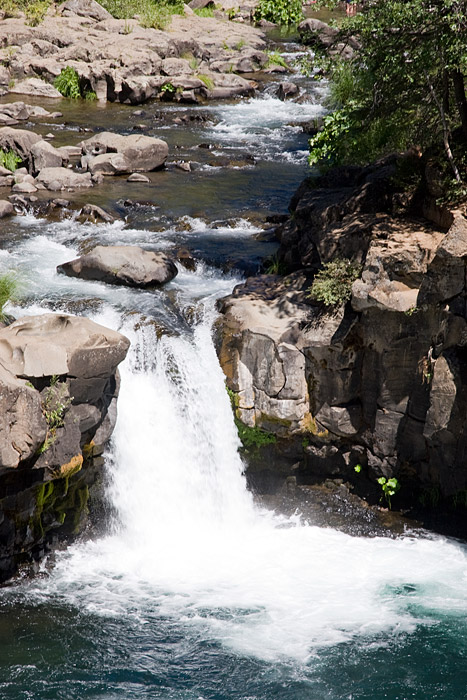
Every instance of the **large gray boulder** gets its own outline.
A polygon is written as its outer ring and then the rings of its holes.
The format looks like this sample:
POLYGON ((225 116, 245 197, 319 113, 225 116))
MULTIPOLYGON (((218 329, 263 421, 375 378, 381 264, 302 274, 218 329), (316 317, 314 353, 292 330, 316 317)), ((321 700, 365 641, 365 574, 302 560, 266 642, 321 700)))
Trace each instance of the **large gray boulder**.
POLYGON ((15 211, 12 203, 8 201, 4 200, 0 200, 0 219, 4 218, 8 216, 11 216, 15 214, 15 211))
POLYGON ((57 270, 69 276, 92 280, 96 280, 112 284, 119 284, 142 288, 161 285, 173 279, 177 273, 176 265, 166 254, 147 251, 137 246, 96 246, 91 252, 76 259, 58 266, 57 270))
MULTIPOLYGON (((101 400, 108 382, 127 353, 129 341, 119 333, 105 328, 87 319, 64 315, 46 314, 19 319, 0 331, 0 469, 17 467, 21 462, 32 457, 46 438, 48 426, 44 409, 44 393, 35 388, 41 386, 43 378, 58 377, 68 377, 66 397, 72 397, 75 404, 84 404, 86 413, 95 417, 94 423, 86 423, 86 430, 98 426, 104 417, 102 411, 89 409, 89 405, 94 405, 101 400)), ((80 454, 81 432, 70 448, 76 455, 80 454)), ((62 449, 68 439, 61 439, 62 449)), ((57 468, 60 464, 50 464, 57 468)))
MULTIPOLYGON (((122 158, 118 159, 118 172, 130 173, 137 171, 150 171, 160 167, 165 163, 168 155, 168 144, 160 139, 138 134, 125 136, 109 132, 102 132, 78 144, 82 149, 83 155, 96 157, 114 153, 120 154, 122 158)), ((97 163, 102 165, 105 172, 109 166, 109 159, 101 159, 97 163)), ((94 167, 92 159, 88 161, 90 170, 94 167)))
POLYGON ((42 140, 35 143, 30 150, 33 160, 33 168, 34 172, 38 172, 45 168, 54 167, 61 167, 63 162, 63 157, 61 153, 49 143, 44 140, 42 140))
POLYGON ((39 173, 35 182, 51 191, 68 190, 91 187, 93 184, 90 173, 78 173, 65 167, 44 167, 39 173))
POLYGON ((87 503, 92 487, 101 477, 103 462, 102 453, 115 425, 119 378, 117 366, 125 357, 130 343, 124 336, 87 319, 66 315, 45 314, 20 319, 0 331, 0 582, 14 574, 19 562, 32 558, 36 561, 46 553, 49 543, 78 534, 85 526, 88 513, 87 503))
POLYGON ((29 159, 32 146, 36 143, 41 140, 41 137, 33 132, 23 129, 15 129, 7 126, 0 129, 0 149, 5 151, 12 150, 24 161, 29 159))
POLYGON ((52 85, 38 78, 29 78, 14 84, 10 89, 10 93, 29 95, 36 97, 41 97, 62 99, 61 93, 52 85))
POLYGON ((108 19, 112 19, 112 15, 106 10, 95 0, 67 0, 60 8, 62 16, 76 15, 86 17, 100 21, 108 19))

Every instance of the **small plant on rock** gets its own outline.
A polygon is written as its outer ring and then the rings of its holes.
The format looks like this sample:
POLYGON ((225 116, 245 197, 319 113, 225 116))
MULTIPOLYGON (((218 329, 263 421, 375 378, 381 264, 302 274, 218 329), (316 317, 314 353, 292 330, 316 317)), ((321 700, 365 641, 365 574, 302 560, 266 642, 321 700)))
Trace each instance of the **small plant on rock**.
POLYGON ((381 477, 376 480, 381 487, 382 491, 381 501, 383 498, 386 500, 389 510, 391 510, 391 497, 395 495, 399 491, 401 487, 399 481, 395 478, 386 479, 385 477, 381 477))
POLYGON ((351 297, 351 291, 353 282, 360 277, 362 266, 347 259, 336 259, 324 264, 322 269, 318 272, 307 295, 314 300, 323 302, 326 306, 335 307, 345 304, 351 297))
POLYGON ((212 90, 214 87, 214 81, 209 76, 205 74, 199 73, 196 77, 202 81, 208 90, 212 90))
POLYGON ((42 410, 48 426, 46 438, 38 450, 38 454, 44 453, 55 441, 57 437, 56 432, 58 428, 63 427, 65 414, 73 399, 68 394, 68 388, 66 382, 60 382, 57 374, 51 377, 50 383, 42 403, 42 410))
POLYGON ((81 97, 81 93, 78 74, 74 68, 70 66, 66 66, 57 77, 54 81, 55 88, 65 97, 74 99, 78 99, 81 97))

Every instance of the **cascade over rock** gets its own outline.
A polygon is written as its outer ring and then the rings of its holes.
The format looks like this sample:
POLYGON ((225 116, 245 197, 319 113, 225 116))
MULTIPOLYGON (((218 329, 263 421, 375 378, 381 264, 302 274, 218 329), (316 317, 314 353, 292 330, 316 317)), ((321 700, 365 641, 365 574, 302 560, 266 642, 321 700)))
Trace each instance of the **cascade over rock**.
POLYGON ((81 531, 86 519, 89 490, 98 479, 102 461, 101 454, 115 426, 119 380, 117 367, 127 353, 129 342, 124 336, 86 319, 65 315, 46 314, 19 319, 0 331, 0 581, 12 575, 20 564, 42 556, 52 538, 69 536, 81 531))

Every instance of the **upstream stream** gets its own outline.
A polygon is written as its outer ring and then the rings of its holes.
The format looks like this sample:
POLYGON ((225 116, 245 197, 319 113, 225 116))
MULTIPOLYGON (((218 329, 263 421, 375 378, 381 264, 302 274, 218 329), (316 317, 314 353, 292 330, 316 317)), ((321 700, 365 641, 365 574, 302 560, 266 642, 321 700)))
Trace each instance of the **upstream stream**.
MULTIPOLYGON (((56 134, 54 144, 75 143, 87 136, 78 129, 109 129, 128 134, 135 126, 169 141, 171 165, 151 175, 151 184, 108 182, 79 196, 123 217, 112 224, 83 224, 69 217, 54 223, 26 213, 1 225, 0 269, 19 269, 25 297, 16 315, 54 310, 82 313, 129 336, 133 345, 123 366, 118 422, 108 454, 110 520, 105 534, 57 554, 54 567, 0 590, 0 700, 156 700, 461 700, 467 697, 467 548, 464 544, 424 532, 394 538, 363 538, 316 526, 300 517, 286 518, 259 507, 246 488, 231 409, 211 337, 216 299, 229 293, 244 275, 259 271, 262 259, 273 254, 277 246, 267 232, 266 217, 285 213, 290 197, 306 173, 306 136, 299 125, 321 115, 323 88, 295 75, 309 95, 301 104, 277 100, 273 80, 257 98, 190 108, 158 104, 135 108, 118 105, 63 105, 65 125, 43 124, 38 129, 56 134), (194 272, 183 268, 169 285, 156 292, 113 287, 56 275, 55 267, 97 243, 131 243, 158 250, 187 247, 199 262, 194 272), (180 171, 175 161, 192 161, 193 172, 180 171), (172 121, 193 116, 185 125, 172 121)), ((280 47, 285 53, 299 50, 292 44, 280 47)))

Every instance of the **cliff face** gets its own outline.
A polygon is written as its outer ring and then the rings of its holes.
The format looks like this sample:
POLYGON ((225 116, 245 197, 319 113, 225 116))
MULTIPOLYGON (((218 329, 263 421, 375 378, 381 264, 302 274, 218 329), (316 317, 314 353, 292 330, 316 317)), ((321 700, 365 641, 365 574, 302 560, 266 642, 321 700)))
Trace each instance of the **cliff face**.
POLYGON ((23 318, 0 330, 0 582, 12 576, 20 564, 40 559, 54 540, 74 535, 82 530, 86 522, 90 489, 99 478, 103 462, 102 453, 115 425, 118 388, 118 365, 125 357, 130 343, 126 338, 87 319, 64 315, 45 314, 40 316, 23 318))
POLYGON ((371 482, 382 476, 399 478, 403 490, 431 493, 434 498, 457 496, 467 489, 467 448, 466 409, 467 352, 466 289, 467 221, 461 211, 448 213, 435 206, 430 198, 418 198, 416 208, 408 206, 408 198, 394 184, 397 162, 391 159, 375 167, 346 169, 321 179, 316 185, 303 184, 292 201, 292 215, 281 234, 280 259, 297 272, 283 278, 268 276, 249 280, 221 302, 222 317, 220 358, 231 389, 237 393, 238 416, 246 425, 264 428, 295 443, 296 472, 304 481, 322 476, 354 477, 357 463, 371 482), (322 264, 336 258, 349 258, 362 264, 362 277, 353 283, 351 301, 344 307, 330 309, 310 299, 307 294, 315 272, 322 264))

